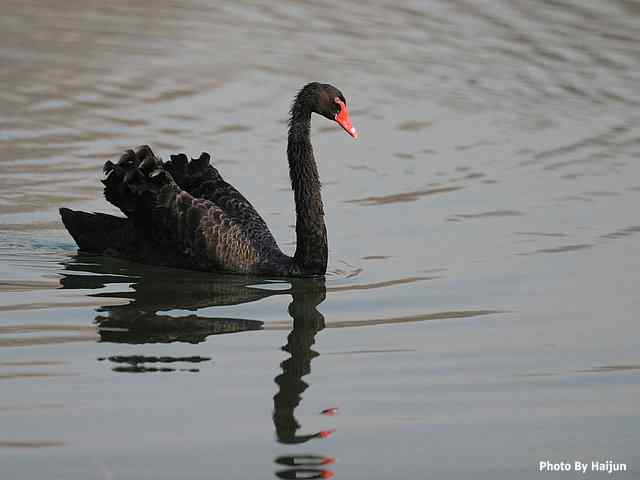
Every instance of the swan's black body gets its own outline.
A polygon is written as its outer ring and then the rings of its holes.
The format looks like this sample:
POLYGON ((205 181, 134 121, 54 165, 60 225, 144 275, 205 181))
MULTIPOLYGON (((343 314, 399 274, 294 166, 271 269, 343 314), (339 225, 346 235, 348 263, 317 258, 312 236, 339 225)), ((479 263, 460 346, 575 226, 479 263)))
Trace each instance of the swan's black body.
POLYGON ((147 263, 201 270, 288 276, 325 275, 328 253, 326 229, 317 168, 309 136, 311 113, 315 112, 337 121, 352 135, 357 136, 348 119, 344 97, 334 86, 312 83, 305 86, 298 94, 291 109, 287 152, 291 182, 295 200, 297 247, 293 257, 286 256, 279 248, 267 225, 248 200, 232 186, 223 180, 217 169, 210 165, 210 156, 204 152, 198 159, 188 160, 184 154, 174 155, 164 163, 146 146, 127 151, 116 164, 108 161, 103 168, 106 175, 104 192, 107 200, 122 210, 127 219, 99 213, 91 214, 62 208, 60 212, 65 225, 82 251, 113 255, 147 263))

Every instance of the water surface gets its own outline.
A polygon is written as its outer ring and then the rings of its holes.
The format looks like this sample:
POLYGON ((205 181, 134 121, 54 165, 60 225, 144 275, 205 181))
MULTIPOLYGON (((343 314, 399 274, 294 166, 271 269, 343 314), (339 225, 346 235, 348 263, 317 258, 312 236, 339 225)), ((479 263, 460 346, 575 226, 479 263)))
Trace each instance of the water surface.
MULTIPOLYGON (((535 478, 539 461, 612 460, 629 464, 629 479, 639 475, 640 311, 640 219, 636 210, 640 196, 640 9, 635 1, 494 1, 213 3, 194 0, 91 3, 5 0, 0 7, 0 310, 0 472, 3 478, 125 479, 154 478, 428 478, 535 478), (126 148, 147 143, 162 155, 211 151, 222 174, 256 205, 285 251, 295 248, 293 205, 285 162, 287 110, 294 92, 311 80, 332 82, 345 93, 359 138, 356 142, 321 117, 313 121, 313 142, 319 164, 330 242, 330 266, 326 281, 287 281, 179 271, 78 254, 57 216, 58 206, 116 213, 100 196, 100 166, 126 148)), ((553 479, 577 474, 543 474, 553 479)))

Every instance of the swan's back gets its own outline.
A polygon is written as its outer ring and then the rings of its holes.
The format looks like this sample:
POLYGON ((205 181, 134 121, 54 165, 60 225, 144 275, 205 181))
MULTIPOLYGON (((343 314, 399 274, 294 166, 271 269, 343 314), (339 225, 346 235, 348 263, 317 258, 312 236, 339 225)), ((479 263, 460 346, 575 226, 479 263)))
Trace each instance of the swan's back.
MULTIPOLYGON (((105 164, 104 194, 108 201, 122 210, 129 220, 127 224, 118 223, 119 228, 127 228, 135 233, 120 245, 111 245, 108 252, 142 261, 203 270, 216 270, 251 273, 291 274, 292 260, 281 252, 262 218, 247 199, 223 179, 217 170, 210 163, 210 156, 205 153, 189 162, 185 154, 175 155, 167 162, 163 162, 146 146, 126 152, 117 163, 109 162, 105 164)), ((104 239, 109 234, 100 235, 100 225, 107 229, 108 225, 95 217, 82 218, 67 211, 63 216, 65 224, 83 250, 94 250, 86 238, 87 222, 91 219, 92 229, 97 233, 95 245, 99 249, 104 249, 104 239), (82 246, 75 235, 85 235, 82 246)))

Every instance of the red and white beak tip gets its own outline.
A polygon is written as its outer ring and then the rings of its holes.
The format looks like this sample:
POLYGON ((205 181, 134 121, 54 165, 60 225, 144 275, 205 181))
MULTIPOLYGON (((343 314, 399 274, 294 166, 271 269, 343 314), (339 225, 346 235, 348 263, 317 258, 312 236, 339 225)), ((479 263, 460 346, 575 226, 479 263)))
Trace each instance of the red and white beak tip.
POLYGON ((336 98, 336 102, 341 108, 340 112, 335 116, 335 121, 350 135, 355 139, 359 138, 357 130, 353 126, 350 119, 348 109, 345 103, 338 98, 336 98))

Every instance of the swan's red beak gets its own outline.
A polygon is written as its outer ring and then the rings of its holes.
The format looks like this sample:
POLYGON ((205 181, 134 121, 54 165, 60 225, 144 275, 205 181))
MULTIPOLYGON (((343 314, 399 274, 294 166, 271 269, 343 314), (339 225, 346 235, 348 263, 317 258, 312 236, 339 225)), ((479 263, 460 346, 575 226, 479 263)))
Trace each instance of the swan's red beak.
POLYGON ((348 133, 355 139, 357 139, 358 135, 357 131, 353 126, 349 117, 348 109, 346 105, 343 101, 336 97, 335 101, 341 108, 340 112, 335 116, 335 121, 348 133))

